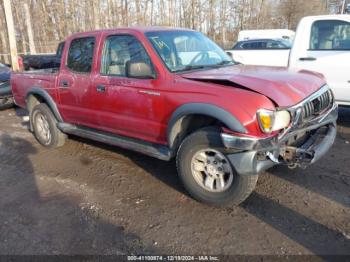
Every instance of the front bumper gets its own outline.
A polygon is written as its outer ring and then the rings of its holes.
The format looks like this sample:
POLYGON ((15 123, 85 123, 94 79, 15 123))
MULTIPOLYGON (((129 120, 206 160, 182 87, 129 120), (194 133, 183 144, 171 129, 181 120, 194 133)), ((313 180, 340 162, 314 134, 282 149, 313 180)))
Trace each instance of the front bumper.
POLYGON ((222 133, 221 136, 223 143, 228 152, 232 151, 234 153, 229 153, 228 157, 231 163, 239 174, 244 175, 256 175, 273 166, 280 164, 288 165, 290 167, 305 167, 316 162, 328 151, 334 142, 336 135, 336 122, 338 114, 338 106, 334 103, 330 109, 318 117, 297 128, 292 128, 281 134, 270 138, 263 139, 235 136, 230 134, 222 133), (298 140, 302 140, 302 144, 294 144, 290 142, 298 140))

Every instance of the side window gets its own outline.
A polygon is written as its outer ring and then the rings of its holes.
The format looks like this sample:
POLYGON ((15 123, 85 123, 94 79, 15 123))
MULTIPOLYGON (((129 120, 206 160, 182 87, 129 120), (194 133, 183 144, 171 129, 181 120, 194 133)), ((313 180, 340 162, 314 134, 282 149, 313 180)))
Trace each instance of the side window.
POLYGON ((56 56, 60 58, 61 58, 63 52, 64 46, 64 44, 66 43, 62 42, 60 43, 59 44, 57 48, 56 55, 56 56))
POLYGON ((244 49, 253 49, 253 43, 245 43, 241 45, 241 48, 244 49))
POLYGON ((142 62, 148 64, 153 69, 151 61, 146 51, 142 45, 134 36, 128 35, 117 35, 115 36, 109 36, 106 40, 104 46, 101 64, 101 68, 100 73, 104 75, 126 76, 126 66, 127 62, 131 61, 136 62, 142 62))
POLYGON ((75 39, 72 41, 68 52, 67 67, 76 72, 86 73, 91 72, 93 57, 95 42, 95 38, 93 37, 87 37, 85 38, 81 38, 75 39))
POLYGON ((268 49, 278 49, 285 48, 280 44, 278 43, 280 42, 274 41, 268 41, 266 47, 268 49))
POLYGON ((266 42, 262 41, 257 41, 253 42, 250 42, 246 43, 241 46, 243 50, 244 49, 248 49, 255 50, 262 49, 266 49, 266 42))
POLYGON ((314 22, 312 26, 311 33, 310 50, 350 50, 350 23, 344 21, 338 20, 323 20, 314 22))
POLYGON ((260 41, 262 42, 258 42, 258 48, 256 49, 266 49, 267 47, 267 42, 265 41, 260 41))
POLYGON ((236 43, 232 48, 232 50, 238 49, 242 49, 242 47, 240 42, 236 43))

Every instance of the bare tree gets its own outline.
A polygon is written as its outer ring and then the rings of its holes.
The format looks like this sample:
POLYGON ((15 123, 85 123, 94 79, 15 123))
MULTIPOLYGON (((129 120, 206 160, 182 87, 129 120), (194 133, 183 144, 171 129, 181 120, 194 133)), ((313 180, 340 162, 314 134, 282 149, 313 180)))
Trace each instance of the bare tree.
MULTIPOLYGON (((224 47, 231 46, 240 30, 249 29, 259 29, 286 28, 295 29, 298 22, 302 16, 331 13, 338 13, 342 4, 341 0, 225 0, 54 0, 10 0, 14 11, 14 20, 17 44, 21 52, 28 52, 29 40, 27 28, 23 19, 25 15, 24 4, 28 4, 35 47, 38 52, 53 52, 59 41, 61 41, 68 35, 75 32, 122 26, 143 25, 164 25, 191 28, 202 31, 224 47)), ((0 13, 0 54, 9 54, 6 24, 3 13, 3 8, 1 4, 0 13)), ((6 56, 2 55, 0 60, 5 61, 6 56)))

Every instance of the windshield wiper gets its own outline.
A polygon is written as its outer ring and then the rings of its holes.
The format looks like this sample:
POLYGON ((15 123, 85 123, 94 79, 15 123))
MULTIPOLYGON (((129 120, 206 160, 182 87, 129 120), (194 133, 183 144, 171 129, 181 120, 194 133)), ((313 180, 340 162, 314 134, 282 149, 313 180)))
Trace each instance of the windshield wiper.
POLYGON ((229 60, 224 60, 220 62, 213 65, 214 66, 219 66, 231 64, 235 64, 236 62, 229 60))
POLYGON ((198 69, 202 69, 207 67, 211 65, 187 65, 183 68, 175 71, 176 72, 188 71, 198 69))
POLYGON ((235 64, 236 64, 236 62, 228 60, 224 60, 220 62, 215 64, 199 65, 188 65, 181 69, 174 71, 176 72, 180 72, 194 70, 199 69, 210 68, 214 68, 219 67, 224 65, 235 64))

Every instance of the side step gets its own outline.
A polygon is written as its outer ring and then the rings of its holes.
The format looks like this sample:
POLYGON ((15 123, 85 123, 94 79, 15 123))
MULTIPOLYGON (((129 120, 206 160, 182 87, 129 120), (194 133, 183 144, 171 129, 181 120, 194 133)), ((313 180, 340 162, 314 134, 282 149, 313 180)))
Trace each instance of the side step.
POLYGON ((166 146, 143 141, 131 138, 121 136, 85 127, 77 126, 65 123, 58 123, 57 126, 62 132, 82 137, 100 142, 119 147, 132 150, 137 152, 163 160, 167 161, 171 159, 172 153, 170 149, 166 146))

